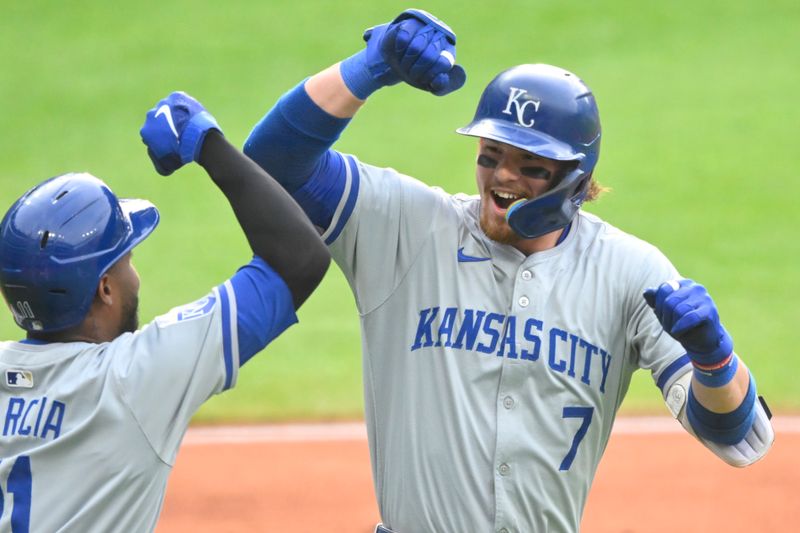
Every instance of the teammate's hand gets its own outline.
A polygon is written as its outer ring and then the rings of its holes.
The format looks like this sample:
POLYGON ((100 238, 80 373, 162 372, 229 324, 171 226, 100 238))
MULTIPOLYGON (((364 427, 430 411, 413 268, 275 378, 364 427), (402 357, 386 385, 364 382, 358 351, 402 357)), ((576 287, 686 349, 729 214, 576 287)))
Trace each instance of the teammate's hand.
POLYGON ((691 360, 699 365, 713 365, 727 358, 733 352, 733 341, 720 322, 717 308, 704 286, 688 279, 663 283, 656 289, 650 288, 643 293, 647 303, 655 312, 665 331, 682 344, 691 360))
POLYGON ((187 163, 198 160, 205 136, 210 129, 221 130, 213 116, 194 98, 183 92, 178 91, 172 93, 147 112, 146 118, 140 134, 156 170, 163 175, 168 175, 187 163))
POLYGON ((466 79, 465 70, 455 63, 456 45, 456 35, 446 24, 427 12, 415 9, 407 9, 390 23, 367 29, 364 34, 364 39, 367 43, 366 48, 341 63, 340 70, 345 83, 357 98, 365 99, 377 89, 403 81, 417 88, 442 96, 462 87, 466 79))

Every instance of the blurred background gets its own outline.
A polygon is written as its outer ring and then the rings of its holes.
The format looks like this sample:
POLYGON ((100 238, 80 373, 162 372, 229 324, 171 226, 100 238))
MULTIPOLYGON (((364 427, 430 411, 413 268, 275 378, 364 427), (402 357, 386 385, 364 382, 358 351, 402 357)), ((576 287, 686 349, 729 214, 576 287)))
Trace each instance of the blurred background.
MULTIPOLYGON (((800 409, 796 381, 800 360, 793 351, 800 343, 797 263, 800 253, 797 167, 800 157, 797 147, 800 3, 795 0, 675 1, 671 2, 516 0, 485 2, 417 1, 412 5, 393 2, 236 0, 217 2, 142 0, 130 3, 90 1, 53 2, 0 0, 0 208, 4 212, 21 193, 45 178, 70 171, 88 171, 105 180, 120 196, 148 198, 161 209, 161 226, 134 254, 142 281, 140 319, 143 324, 174 306, 196 300, 250 259, 248 247, 225 200, 199 166, 188 166, 167 179, 155 174, 138 135, 146 110, 171 91, 183 89, 205 103, 232 142, 240 147, 253 126, 281 94, 306 77, 361 49, 363 29, 388 21, 408 6, 426 9, 448 22, 458 35, 458 60, 467 70, 468 82, 459 92, 440 98, 400 85, 375 93, 336 146, 370 163, 392 167, 453 192, 474 192, 474 142, 453 132, 470 120, 483 87, 502 69, 525 62, 553 63, 579 74, 596 93, 603 123, 603 146, 595 178, 613 190, 586 209, 663 250, 683 275, 705 283, 718 305, 724 322, 774 410, 800 409)), ((299 312, 300 322, 244 367, 236 388, 206 403, 195 419, 201 422, 358 419, 363 415, 358 317, 347 283, 334 265, 322 286, 299 312)), ((622 408, 625 413, 667 413, 648 374, 640 371, 622 408)), ((18 339, 23 336, 7 312, 0 314, 0 339, 18 339)))

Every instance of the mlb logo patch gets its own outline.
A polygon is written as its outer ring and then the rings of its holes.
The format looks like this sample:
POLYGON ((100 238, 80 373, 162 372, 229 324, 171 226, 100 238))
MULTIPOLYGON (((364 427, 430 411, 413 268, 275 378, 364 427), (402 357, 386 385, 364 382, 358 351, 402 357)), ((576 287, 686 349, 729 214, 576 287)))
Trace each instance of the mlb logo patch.
POLYGON ((6 386, 13 388, 33 388, 33 377, 32 372, 24 370, 6 370, 5 375, 6 386))

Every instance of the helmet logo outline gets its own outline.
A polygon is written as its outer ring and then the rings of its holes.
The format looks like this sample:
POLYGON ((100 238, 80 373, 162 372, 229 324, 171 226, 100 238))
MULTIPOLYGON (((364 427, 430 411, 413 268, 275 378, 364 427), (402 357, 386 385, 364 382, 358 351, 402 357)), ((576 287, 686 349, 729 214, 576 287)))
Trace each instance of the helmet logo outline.
POLYGON ((501 113, 511 115, 516 115, 517 122, 522 126, 529 128, 533 128, 535 121, 533 117, 527 123, 525 120, 525 114, 528 106, 533 105, 533 113, 538 112, 541 102, 542 101, 530 98, 529 97, 520 102, 520 98, 528 94, 527 90, 511 86, 509 89, 509 94, 506 106, 501 113), (512 105, 514 106, 514 114, 511 109, 512 105))

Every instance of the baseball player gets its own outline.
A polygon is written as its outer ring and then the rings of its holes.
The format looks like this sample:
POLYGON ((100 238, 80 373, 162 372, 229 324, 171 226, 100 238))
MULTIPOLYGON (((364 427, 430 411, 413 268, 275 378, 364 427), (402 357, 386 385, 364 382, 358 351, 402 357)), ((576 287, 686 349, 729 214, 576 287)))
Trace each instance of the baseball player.
POLYGON ((296 321, 295 311, 321 280, 329 263, 329 254, 316 231, 293 200, 276 182, 226 140, 213 117, 195 100, 184 93, 173 93, 148 112, 141 134, 157 172, 168 175, 192 160, 200 163, 229 200, 255 257, 198 301, 174 309, 137 329, 137 295, 140 281, 131 261, 132 252, 158 225, 159 211, 148 201, 119 199, 102 181, 86 173, 70 173, 50 179, 29 190, 9 209, 0 227, 0 287, 18 325, 27 332, 24 341, 0 343, 0 417, 0 532, 133 532, 153 530, 162 505, 167 479, 191 416, 210 396, 235 386, 239 367, 296 321))
POLYGON ((742 467, 761 458, 774 438, 766 412, 757 399, 755 382, 733 349, 731 338, 721 325, 713 301, 701 285, 683 278, 657 249, 580 210, 582 202, 595 198, 601 189, 592 178, 600 146, 600 124, 595 100, 589 88, 574 74, 549 65, 521 65, 501 72, 484 90, 472 122, 457 131, 477 138, 477 196, 450 195, 393 170, 372 166, 330 148, 370 93, 401 81, 439 96, 461 88, 467 76, 456 62, 456 36, 444 22, 421 10, 407 10, 389 23, 366 30, 364 50, 315 75, 286 93, 253 129, 244 151, 287 188, 317 226, 352 288, 361 317, 366 418, 376 494, 383 523, 377 531, 414 532, 577 532, 587 493, 634 370, 649 369, 673 414, 689 431, 725 461, 742 467))

